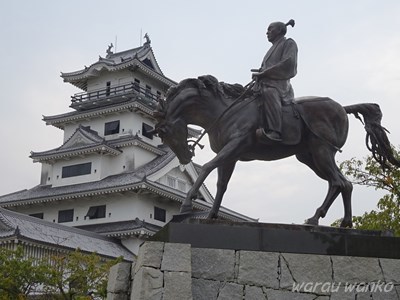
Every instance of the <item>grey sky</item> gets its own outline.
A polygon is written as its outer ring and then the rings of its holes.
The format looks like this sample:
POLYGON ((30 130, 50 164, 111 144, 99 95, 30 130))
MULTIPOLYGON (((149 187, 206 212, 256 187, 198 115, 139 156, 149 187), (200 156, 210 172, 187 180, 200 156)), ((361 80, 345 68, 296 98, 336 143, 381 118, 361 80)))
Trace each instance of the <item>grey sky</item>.
MULTIPOLYGON (((384 114, 383 125, 391 131, 390 139, 397 147, 400 143, 400 133, 398 117, 400 94, 400 2, 395 0, 379 1, 357 0, 321 1, 314 0, 292 1, 131 1, 80 1, 76 0, 62 1, 16 1, 0 2, 0 35, 2 39, 0 80, 2 89, 1 129, 0 136, 2 143, 0 161, 1 166, 0 195, 35 186, 39 182, 40 164, 33 164, 29 156, 30 151, 41 151, 60 146, 62 142, 62 130, 45 126, 40 116, 59 114, 69 110, 70 96, 80 90, 61 81, 60 71, 66 72, 78 70, 97 61, 99 55, 104 56, 108 44, 117 42, 117 51, 140 46, 141 34, 149 33, 156 57, 165 75, 176 81, 205 74, 212 74, 222 81, 245 84, 251 80, 250 69, 258 67, 269 46, 265 34, 269 22, 296 19, 296 27, 288 29, 287 36, 295 39, 299 48, 298 74, 292 82, 296 96, 316 95, 328 96, 345 105, 363 102, 378 102, 384 114)), ((321 204, 328 185, 295 159, 291 158, 277 162, 239 163, 224 200, 223 205, 266 222, 302 223, 321 204)), ((340 161, 356 156, 361 158, 369 154, 363 142, 365 134, 361 124, 351 116, 349 140, 336 160, 340 161)), ((355 188, 353 195, 353 212, 358 215, 373 208, 381 195, 372 189, 355 188)), ((339 197, 323 223, 327 224, 342 216, 342 205, 339 197)), ((197 150, 195 162, 204 163, 213 156, 209 148, 202 151, 197 150)), ((206 182, 211 192, 215 191, 215 171, 206 182)))

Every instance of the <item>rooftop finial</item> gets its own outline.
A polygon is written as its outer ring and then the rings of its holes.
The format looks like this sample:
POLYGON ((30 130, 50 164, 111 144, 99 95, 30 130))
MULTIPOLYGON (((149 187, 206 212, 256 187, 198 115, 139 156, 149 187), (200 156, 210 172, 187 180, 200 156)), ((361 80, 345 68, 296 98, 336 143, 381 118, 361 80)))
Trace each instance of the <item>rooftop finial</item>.
POLYGON ((106 51, 107 55, 107 56, 113 54, 113 51, 111 50, 114 46, 112 42, 108 47, 106 51))
POLYGON ((151 41, 149 36, 147 32, 144 36, 144 37, 146 40, 145 44, 143 45, 150 45, 151 41))

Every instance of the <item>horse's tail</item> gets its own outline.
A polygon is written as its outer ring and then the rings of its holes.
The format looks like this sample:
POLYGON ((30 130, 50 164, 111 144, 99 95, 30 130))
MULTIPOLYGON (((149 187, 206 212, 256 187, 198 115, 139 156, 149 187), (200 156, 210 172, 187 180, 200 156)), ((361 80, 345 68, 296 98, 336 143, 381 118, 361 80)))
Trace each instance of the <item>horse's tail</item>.
POLYGON ((388 160, 393 165, 400 167, 400 161, 394 157, 393 151, 386 132, 390 132, 387 129, 381 126, 382 113, 378 104, 372 103, 367 103, 363 104, 357 104, 343 107, 347 114, 352 114, 363 123, 366 131, 366 146, 371 151, 374 158, 381 166, 383 169, 391 167, 387 162, 388 160), (361 119, 359 113, 363 116, 364 121, 361 119))

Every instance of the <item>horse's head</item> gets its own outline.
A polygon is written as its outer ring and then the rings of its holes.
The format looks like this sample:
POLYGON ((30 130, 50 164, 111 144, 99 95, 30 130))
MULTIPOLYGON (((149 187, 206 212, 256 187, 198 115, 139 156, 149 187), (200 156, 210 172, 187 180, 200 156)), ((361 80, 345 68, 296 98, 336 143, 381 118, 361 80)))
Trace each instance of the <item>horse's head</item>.
POLYGON ((162 140, 166 144, 173 150, 182 164, 186 164, 190 162, 196 142, 190 146, 188 144, 188 132, 187 125, 192 124, 197 125, 206 129, 216 120, 221 113, 221 109, 225 109, 231 102, 220 104, 228 98, 237 98, 238 95, 244 91, 242 85, 232 85, 219 83, 217 79, 210 75, 197 77, 197 79, 189 78, 182 81, 176 86, 169 89, 165 100, 160 100, 154 115, 158 122, 155 129, 162 140))
POLYGON ((159 104, 153 114, 158 121, 155 127, 155 130, 164 143, 169 146, 178 158, 181 164, 187 164, 191 161, 193 154, 188 145, 188 130, 186 122, 183 115, 181 115, 181 109, 175 105, 171 105, 170 96, 174 97, 178 96, 175 92, 173 96, 169 91, 166 100, 159 100, 159 104))

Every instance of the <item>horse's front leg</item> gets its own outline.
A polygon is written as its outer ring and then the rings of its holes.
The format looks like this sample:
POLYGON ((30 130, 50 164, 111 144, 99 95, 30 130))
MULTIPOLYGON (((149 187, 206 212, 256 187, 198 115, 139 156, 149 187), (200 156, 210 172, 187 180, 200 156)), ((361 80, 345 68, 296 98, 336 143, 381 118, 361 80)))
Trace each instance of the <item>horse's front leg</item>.
POLYGON ((204 181, 211 172, 216 168, 225 164, 236 162, 241 153, 243 149, 248 144, 241 138, 235 138, 225 145, 219 153, 210 161, 203 165, 201 170, 197 179, 188 193, 181 207, 180 212, 183 213, 187 213, 192 211, 192 200, 195 199, 200 188, 204 181))
POLYGON ((236 163, 236 161, 232 162, 230 162, 218 167, 218 173, 217 190, 215 198, 214 203, 208 215, 208 219, 218 218, 218 213, 222 200, 224 194, 227 189, 228 183, 233 173, 236 163))

